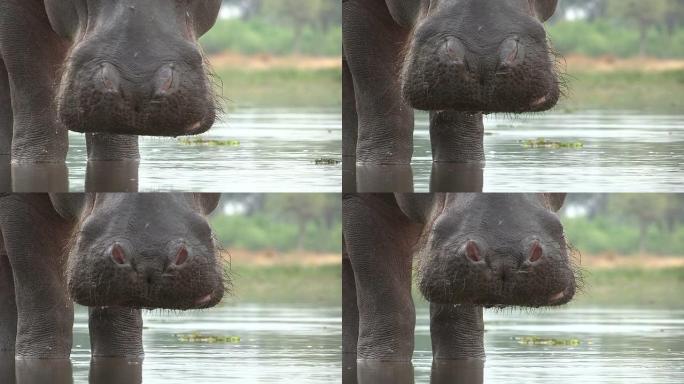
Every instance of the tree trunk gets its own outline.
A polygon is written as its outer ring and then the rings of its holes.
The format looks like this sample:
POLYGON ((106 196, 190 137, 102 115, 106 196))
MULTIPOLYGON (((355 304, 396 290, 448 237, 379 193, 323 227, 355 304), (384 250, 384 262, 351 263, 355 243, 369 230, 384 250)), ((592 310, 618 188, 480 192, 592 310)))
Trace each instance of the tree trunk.
POLYGON ((298 234, 297 245, 296 249, 301 252, 304 248, 304 245, 306 228, 307 220, 299 220, 298 223, 298 234))
POLYGON ((645 57, 646 55, 646 50, 648 26, 646 23, 642 22, 641 24, 640 22, 640 44, 639 53, 641 57, 645 57))
POLYGON ((644 221, 641 221, 639 225, 639 251, 641 255, 645 254, 646 250, 646 242, 648 226, 648 223, 644 221))
POLYGON ((302 23, 298 23, 295 27, 294 35, 293 48, 293 53, 298 54, 302 53, 301 52, 301 42, 303 31, 303 25, 302 23))

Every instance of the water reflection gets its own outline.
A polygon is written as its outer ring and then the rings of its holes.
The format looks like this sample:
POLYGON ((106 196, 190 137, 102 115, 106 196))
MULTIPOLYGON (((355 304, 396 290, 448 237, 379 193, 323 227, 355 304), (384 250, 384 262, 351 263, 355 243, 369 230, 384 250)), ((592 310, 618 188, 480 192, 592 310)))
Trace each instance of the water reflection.
POLYGON ((485 117, 485 132, 484 147, 487 167, 433 164, 427 114, 417 113, 411 178, 406 169, 394 171, 388 168, 366 171, 351 177, 356 170, 346 166, 345 182, 352 181, 357 184, 350 187, 345 184, 345 190, 371 191, 414 190, 418 192, 460 191, 515 192, 559 191, 574 192, 680 192, 684 178, 684 115, 647 115, 616 111, 590 111, 565 114, 541 114, 510 117, 489 116, 485 117), (534 148, 524 143, 539 138, 556 143, 567 144, 580 142, 582 146, 534 148))
MULTIPOLYGON (((344 363, 343 384, 413 384, 416 382, 413 363, 356 361, 354 357, 353 361, 348 361, 344 363)), ((484 360, 478 359, 470 360, 433 360, 429 383, 434 384, 484 384, 484 360)))
POLYGON ((143 382, 142 376, 143 364, 142 359, 129 359, 107 358, 98 358, 92 360, 90 365, 89 382, 93 384, 138 384, 143 382))
POLYGON ((127 161, 92 161, 87 163, 86 177, 85 182, 85 192, 138 192, 138 183, 139 161, 135 160, 129 160, 127 161))
MULTIPOLYGON (((19 359, 15 360, 14 353, 1 353, 0 358, 0 382, 4 384, 70 384, 74 383, 72 361, 68 359, 19 359)), ((88 382, 94 384, 142 384, 142 359, 100 358, 91 360, 88 382)))
POLYGON ((42 163, 38 164, 11 164, 11 189, 2 191, 25 192, 43 192, 47 191, 56 192, 69 192, 68 171, 65 163, 42 163))
POLYGON ((223 117, 209 132, 200 136, 207 141, 196 143, 171 138, 139 137, 140 162, 131 161, 115 162, 100 161, 87 162, 86 135, 69 132, 70 146, 66 164, 33 164, 29 166, 11 166, 8 156, 0 157, 0 192, 91 191, 167 191, 190 190, 197 192, 341 192, 341 118, 339 108, 321 109, 244 109, 223 117))
MULTIPOLYGON (((347 193, 396 192, 414 192, 413 169, 410 165, 384 165, 374 166, 364 165, 354 166, 351 160, 345 163, 343 171, 343 190, 347 193)), ((435 163, 432 165, 429 192, 482 192, 483 186, 483 179, 485 163, 435 163)))

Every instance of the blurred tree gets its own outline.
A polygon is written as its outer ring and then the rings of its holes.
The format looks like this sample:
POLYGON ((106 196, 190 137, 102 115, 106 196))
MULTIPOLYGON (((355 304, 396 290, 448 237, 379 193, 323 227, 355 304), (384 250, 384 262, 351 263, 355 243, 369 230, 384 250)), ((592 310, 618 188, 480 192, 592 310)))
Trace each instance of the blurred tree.
POLYGON ((665 22, 667 29, 668 35, 671 37, 679 26, 680 28, 684 23, 684 0, 670 0, 667 4, 667 8, 665 12, 665 22))
POLYGON ((654 224, 664 224, 668 211, 671 207, 670 201, 676 195, 648 194, 615 194, 610 196, 609 209, 616 217, 621 217, 627 220, 631 220, 636 221, 639 227, 639 251, 642 253, 646 251, 646 241, 649 227, 654 224))
POLYGON ((273 194, 267 196, 265 210, 283 216, 291 218, 296 222, 298 230, 297 249, 302 250, 304 246, 307 225, 313 222, 330 228, 336 220, 338 222, 341 212, 341 200, 339 196, 334 194, 273 194))
POLYGON ((605 14, 607 6, 606 0, 563 0, 559 2, 556 15, 557 20, 565 17, 567 11, 571 9, 580 9, 585 12, 589 21, 593 21, 599 18, 605 17, 605 14))
POLYGON ((645 56, 647 48, 647 35, 649 28, 654 26, 663 21, 670 5, 672 5, 668 3, 672 0, 651 0, 647 1, 641 0, 607 0, 609 14, 623 19, 627 21, 635 23, 638 27, 640 32, 640 46, 639 50, 641 56, 645 56))

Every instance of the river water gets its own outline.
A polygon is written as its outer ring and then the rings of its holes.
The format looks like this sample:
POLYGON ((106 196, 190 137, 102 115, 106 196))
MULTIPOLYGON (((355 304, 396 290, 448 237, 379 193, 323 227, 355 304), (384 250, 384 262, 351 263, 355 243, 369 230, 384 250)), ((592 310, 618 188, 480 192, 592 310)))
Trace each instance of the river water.
MULTIPOLYGON (((534 192, 543 191, 586 192, 680 192, 684 181, 684 115, 648 115, 630 112, 614 111, 585 111, 566 114, 551 113, 513 117, 489 116, 485 118, 485 146, 486 164, 483 177, 484 192, 534 192), (525 148, 519 141, 539 139, 563 142, 582 142, 584 146, 578 149, 537 149, 525 148)), ((419 114, 416 122, 415 149, 412 165, 415 191, 428 191, 432 166, 427 115, 419 114)))
MULTIPOLYGON (((190 190, 198 192, 339 192, 341 188, 341 165, 317 165, 316 160, 323 159, 341 160, 341 118, 339 108, 321 109, 243 109, 227 114, 208 132, 200 137, 212 140, 226 140, 237 141, 240 145, 216 146, 185 145, 172 138, 140 138, 141 158, 138 173, 138 187, 140 191, 190 190)), ((70 133, 70 149, 67 162, 70 191, 83 191, 85 187, 86 168, 85 135, 70 133)))
MULTIPOLYGON (((200 311, 156 311, 144 313, 143 341, 146 355, 142 363, 112 359, 91 364, 86 310, 78 307, 74 327, 74 345, 71 357, 71 373, 67 362, 66 367, 35 369, 35 365, 23 369, 17 368, 18 384, 36 384, 45 382, 47 375, 51 384, 89 383, 89 375, 94 383, 125 384, 162 384, 267 383, 341 383, 341 308, 330 307, 251 305, 222 305, 211 309, 200 311), (189 334, 194 332, 215 336, 238 336, 240 342, 180 342, 177 335, 189 334), (41 370, 46 373, 42 378, 38 376, 41 370)), ((2 379, 13 376, 1 370, 8 364, 0 359, 0 382, 10 383, 2 379)), ((38 362, 33 364, 52 364, 49 362, 38 362)))
POLYGON ((392 365, 385 372, 386 380, 379 379, 374 371, 379 367, 359 368, 359 383, 371 383, 370 377, 375 384, 428 383, 438 384, 455 383, 523 383, 530 384, 623 383, 675 384, 684 382, 684 310, 661 310, 577 308, 573 307, 533 311, 503 310, 485 310, 485 347, 487 358, 484 364, 474 362, 444 363, 433 367, 429 327, 428 308, 417 309, 416 344, 413 365, 392 365), (579 345, 531 345, 519 342, 521 337, 537 337, 562 341, 577 340, 579 345))

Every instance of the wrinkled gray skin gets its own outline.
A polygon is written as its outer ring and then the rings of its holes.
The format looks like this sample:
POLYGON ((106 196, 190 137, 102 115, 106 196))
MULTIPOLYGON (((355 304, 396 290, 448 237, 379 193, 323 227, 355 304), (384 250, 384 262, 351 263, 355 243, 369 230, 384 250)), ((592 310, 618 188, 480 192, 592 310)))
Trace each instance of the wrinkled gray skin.
POLYGON ((411 293, 412 270, 416 272, 417 283, 422 294, 430 303, 433 355, 436 360, 452 360, 484 357, 482 307, 497 306, 514 306, 535 307, 560 305, 569 301, 575 293, 575 275, 569 257, 561 223, 555 213, 561 206, 565 196, 550 194, 356 194, 346 195, 343 200, 344 255, 343 262, 343 353, 355 355, 361 360, 409 362, 413 353, 415 314, 411 293))
POLYGON ((87 133, 88 159, 93 160, 122 160, 139 158, 137 135, 174 136, 202 133, 210 128, 214 121, 216 106, 197 39, 214 25, 220 5, 220 0, 126 0, 116 1, 94 0, 5 0, 0 3, 0 156, 10 157, 13 163, 64 162, 68 147, 67 130, 87 133))
POLYGON ((68 358, 72 346, 73 301, 91 308, 89 322, 93 357, 137 357, 143 354, 141 335, 142 327, 140 308, 190 309, 211 307, 220 301, 224 290, 223 274, 209 224, 206 217, 218 204, 219 195, 201 194, 4 194, 0 196, 0 231, 2 235, 0 247, 0 351, 14 351, 18 358, 37 359, 68 358))
POLYGON ((438 163, 471 163, 484 161, 482 113, 504 112, 521 113, 547 110, 555 105, 560 94, 559 87, 543 24, 555 11, 557 0, 343 0, 343 129, 344 135, 343 152, 346 160, 365 165, 405 165, 410 163, 413 149, 414 108, 429 111, 433 160, 438 163))

